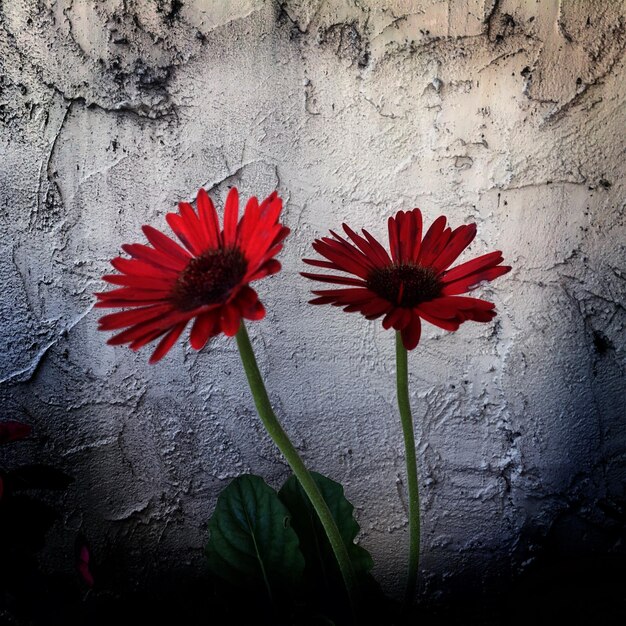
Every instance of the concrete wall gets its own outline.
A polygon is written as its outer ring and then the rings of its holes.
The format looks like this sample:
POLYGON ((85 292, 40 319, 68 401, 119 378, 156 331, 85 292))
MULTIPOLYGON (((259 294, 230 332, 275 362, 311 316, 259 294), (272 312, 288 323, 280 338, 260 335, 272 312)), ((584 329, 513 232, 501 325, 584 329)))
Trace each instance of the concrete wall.
POLYGON ((375 572, 387 590, 398 590, 404 573, 407 535, 402 441, 394 394, 393 336, 377 323, 306 303, 312 285, 299 276, 312 239, 344 221, 383 236, 388 214, 420 205, 428 221, 445 212, 453 224, 477 221, 480 233, 467 255, 501 248, 514 271, 482 290, 500 309, 495 324, 468 324, 453 335, 428 326, 410 364, 423 499, 423 584, 440 591, 465 573, 478 585, 517 570, 553 535, 565 549, 581 550, 583 537, 603 550, 613 547, 609 512, 625 501, 624 365, 625 307, 624 131, 626 127, 625 2, 485 0, 350 1, 177 0, 39 1, 13 0, 2 3, 0 18, 0 274, 2 281, 0 369, 2 413, 34 424, 39 442, 20 448, 34 459, 56 463, 74 476, 48 549, 49 562, 66 563, 74 533, 82 530, 94 545, 94 556, 116 570, 120 579, 147 580, 159 570, 192 570, 202 559, 205 525, 219 491, 236 475, 254 471, 278 486, 289 471, 257 421, 233 341, 220 338, 199 354, 180 342, 159 366, 147 365, 148 353, 108 347, 97 329, 92 295, 123 242, 141 241, 140 224, 165 225, 164 214, 203 185, 220 204, 230 184, 262 197, 277 187, 286 201, 285 221, 293 232, 282 255, 284 271, 258 285, 269 316, 249 326, 274 405, 310 466, 342 481, 356 506, 364 543, 377 561, 375 572))

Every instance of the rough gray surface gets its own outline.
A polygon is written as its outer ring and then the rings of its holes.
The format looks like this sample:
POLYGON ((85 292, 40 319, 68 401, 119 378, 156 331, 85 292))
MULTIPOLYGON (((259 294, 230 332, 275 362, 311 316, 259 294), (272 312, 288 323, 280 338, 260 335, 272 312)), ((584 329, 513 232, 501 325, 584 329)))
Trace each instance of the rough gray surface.
POLYGON ((454 335, 429 327, 410 362, 423 500, 423 589, 443 592, 464 572, 478 585, 521 569, 550 532, 579 550, 582 539, 605 550, 615 547, 608 512, 626 498, 625 363, 625 209, 626 5, 616 1, 579 2, 490 0, 354 2, 236 0, 232 2, 108 0, 17 0, 3 3, 0 16, 0 142, 2 329, 0 336, 0 375, 3 414, 33 423, 42 444, 28 448, 34 459, 56 462, 74 476, 48 555, 51 563, 68 561, 73 534, 81 529, 95 546, 95 557, 141 581, 163 568, 181 569, 201 563, 207 521, 217 494, 233 476, 253 470, 279 485, 288 470, 256 419, 233 342, 221 338, 199 354, 180 342, 162 364, 149 367, 146 353, 107 347, 97 329, 92 293, 122 243, 140 240, 140 224, 164 225, 164 214, 203 185, 221 203, 229 184, 237 184, 244 194, 265 195, 277 187, 286 200, 285 221, 293 230, 282 257, 285 271, 258 286, 270 314, 250 329, 275 407, 310 466, 339 479, 357 507, 364 545, 373 553, 384 588, 398 592, 404 575, 407 535, 401 432, 394 397, 393 335, 359 317, 306 305, 310 285, 298 275, 312 239, 344 221, 382 235, 388 214, 420 205, 429 220, 444 212, 454 224, 477 221, 480 232, 468 255, 501 248, 514 271, 483 290, 501 312, 493 325, 468 324, 454 335))

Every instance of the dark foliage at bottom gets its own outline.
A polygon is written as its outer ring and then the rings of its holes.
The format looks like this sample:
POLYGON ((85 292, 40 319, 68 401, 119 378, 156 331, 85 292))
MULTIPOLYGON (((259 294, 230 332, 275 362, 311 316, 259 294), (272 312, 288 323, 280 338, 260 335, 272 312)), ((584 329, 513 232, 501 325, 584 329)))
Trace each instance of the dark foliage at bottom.
MULTIPOLYGON (((119 592, 95 588, 85 595, 76 578, 39 575, 30 579, 20 598, 13 597, 7 606, 8 594, 0 594, 0 625, 5 626, 128 626, 165 624, 173 626, 240 625, 341 626, 341 618, 332 620, 326 606, 320 611, 296 598, 280 611, 268 603, 263 590, 236 589, 206 575, 189 580, 165 576, 161 582, 151 582, 148 589, 137 592, 119 592)), ((583 558, 540 557, 527 572, 507 588, 490 590, 480 595, 456 595, 438 603, 424 601, 405 618, 401 618, 399 605, 392 603, 376 592, 367 593, 360 624, 386 626, 402 625, 439 626, 451 624, 461 626, 486 626, 550 624, 601 624, 605 626, 623 626, 626 622, 626 570, 623 558, 596 555, 583 558)), ((345 607, 334 606, 334 614, 345 612, 345 607)), ((117 584, 124 583, 118 572, 117 584)))

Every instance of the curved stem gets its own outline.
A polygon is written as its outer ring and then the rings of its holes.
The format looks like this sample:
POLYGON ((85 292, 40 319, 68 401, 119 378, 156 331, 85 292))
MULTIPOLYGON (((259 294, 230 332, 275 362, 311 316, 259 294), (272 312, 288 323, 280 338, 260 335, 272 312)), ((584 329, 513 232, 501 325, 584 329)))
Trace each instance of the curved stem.
POLYGON ((405 591, 404 604, 406 610, 411 604, 414 597, 418 571, 420 544, 420 508, 415 445, 414 431, 409 399, 407 351, 403 344, 400 332, 396 332, 396 361, 397 397, 404 439, 407 476, 409 511, 409 537, 410 535, 408 574, 405 591))
POLYGON ((318 516, 333 550, 342 576, 345 584, 353 614, 355 609, 356 580, 348 551, 333 517, 316 483, 277 418, 272 409, 254 354, 246 328, 242 320, 241 325, 236 337, 241 358, 258 413, 267 431, 287 461, 302 486, 318 516))

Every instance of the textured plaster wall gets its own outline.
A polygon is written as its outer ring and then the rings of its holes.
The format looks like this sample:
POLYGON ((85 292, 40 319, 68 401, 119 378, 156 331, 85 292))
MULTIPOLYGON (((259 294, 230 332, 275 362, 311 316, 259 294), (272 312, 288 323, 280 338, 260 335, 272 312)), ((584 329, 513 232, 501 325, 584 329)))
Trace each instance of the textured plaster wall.
POLYGON ((165 225, 164 214, 203 185, 220 203, 233 183, 245 194, 265 195, 277 187, 286 201, 285 221, 293 230, 282 257, 284 272, 258 285, 269 316, 250 328, 274 405, 309 465, 343 482, 357 509, 363 542, 378 562, 375 572, 387 590, 399 590, 404 568, 407 524, 403 488, 402 442, 394 395, 393 335, 359 317, 305 305, 311 285, 298 275, 313 238, 345 221, 384 236, 388 214, 420 205, 429 221, 445 212, 454 224, 476 221, 480 229, 470 255, 501 248, 514 271, 482 290, 500 309, 495 324, 469 324, 454 335, 429 327, 409 360, 423 498, 423 579, 426 589, 444 590, 465 573, 478 585, 519 570, 550 536, 566 549, 614 548, 620 531, 614 515, 626 498, 625 370, 625 255, 626 4, 616 1, 283 1, 4 0, 0 10, 0 274, 2 282, 0 365, 2 415, 34 424, 39 441, 22 448, 33 460, 54 462, 76 478, 63 500, 48 555, 50 563, 68 563, 74 534, 82 530, 94 545, 94 557, 129 579, 147 580, 161 569, 176 571, 201 564, 206 522, 218 493, 232 477, 252 470, 277 486, 289 472, 255 416, 233 342, 221 338, 199 354, 180 343, 160 366, 148 366, 146 353, 107 347, 97 329, 92 294, 122 242, 141 240, 140 224, 165 225))

